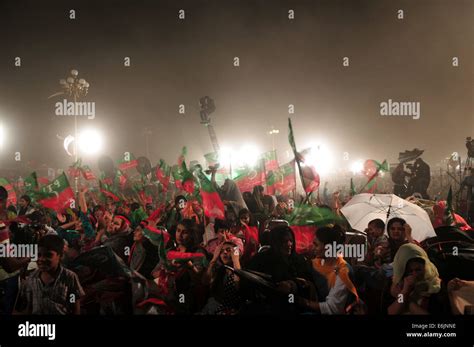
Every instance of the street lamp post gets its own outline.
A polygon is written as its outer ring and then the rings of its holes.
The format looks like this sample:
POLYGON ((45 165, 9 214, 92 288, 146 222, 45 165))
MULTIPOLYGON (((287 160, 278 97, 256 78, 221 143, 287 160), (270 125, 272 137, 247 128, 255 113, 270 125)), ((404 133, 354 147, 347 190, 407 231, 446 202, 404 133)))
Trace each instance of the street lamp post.
POLYGON ((274 129, 273 125, 272 128, 268 133, 271 137, 272 139, 272 150, 275 151, 275 142, 274 135, 279 134, 279 130, 278 129, 274 129))
MULTIPOLYGON (((74 69, 70 71, 70 76, 65 79, 61 79, 59 82, 64 91, 66 95, 73 98, 74 102, 74 141, 74 155, 76 164, 78 160, 78 142, 77 121, 76 104, 78 99, 87 95, 90 84, 86 80, 82 78, 78 78, 78 70, 74 69)), ((78 193, 78 177, 75 177, 75 192, 78 193)))

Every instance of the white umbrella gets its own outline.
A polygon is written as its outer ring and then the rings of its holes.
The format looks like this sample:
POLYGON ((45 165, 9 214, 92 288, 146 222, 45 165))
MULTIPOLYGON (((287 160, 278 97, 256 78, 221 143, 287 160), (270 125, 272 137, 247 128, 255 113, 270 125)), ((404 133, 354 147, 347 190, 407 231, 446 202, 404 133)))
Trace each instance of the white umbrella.
POLYGON ((399 197, 393 194, 376 194, 362 193, 354 196, 341 210, 353 229, 363 231, 367 228, 369 222, 378 218, 382 220, 387 224, 388 220, 394 217, 399 217, 405 220, 412 228, 412 236, 416 241, 420 242, 430 237, 436 236, 433 226, 427 213, 422 208, 399 197))

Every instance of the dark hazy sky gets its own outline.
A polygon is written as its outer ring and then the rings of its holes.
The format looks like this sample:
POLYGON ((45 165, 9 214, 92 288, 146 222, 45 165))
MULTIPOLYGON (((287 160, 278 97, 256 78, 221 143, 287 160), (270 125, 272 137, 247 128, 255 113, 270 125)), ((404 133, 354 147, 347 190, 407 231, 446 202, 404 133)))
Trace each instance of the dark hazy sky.
MULTIPOLYGON (((153 164, 161 157, 171 162, 175 161, 183 144, 189 148, 189 159, 201 159, 201 155, 212 150, 207 131, 199 122, 198 99, 206 94, 214 98, 217 109, 213 116, 213 123, 221 146, 255 142, 262 151, 271 149, 271 139, 266 133, 272 125, 281 130, 275 141, 282 161, 286 161, 288 104, 295 104, 293 119, 297 145, 323 141, 332 150, 338 162, 347 151, 352 159, 387 159, 394 163, 399 151, 416 147, 425 149, 425 157, 433 166, 455 150, 465 155, 464 140, 466 136, 474 136, 473 78, 474 6, 470 0, 408 1, 53 1, 0 1, 0 120, 6 128, 8 138, 0 156, 1 164, 12 166, 13 151, 21 151, 25 159, 62 166, 67 158, 56 134, 66 135, 73 130, 73 119, 54 115, 54 103, 60 99, 48 100, 48 96, 59 90, 58 80, 74 68, 91 83, 90 94, 83 100, 96 102, 96 120, 81 120, 80 127, 98 127, 107 137, 105 149, 115 159, 123 150, 145 155, 145 141, 142 131, 146 125, 153 131, 150 153, 153 164), (388 100, 421 101, 421 119, 381 117, 379 103, 388 100), (177 17, 179 8, 186 10, 186 20, 180 21, 177 17), (287 20, 288 9, 295 9, 295 21, 287 20), (459 57, 460 67, 454 68, 451 64, 453 55, 459 57), (178 115, 178 104, 186 105, 186 115, 178 115), (397 20, 397 9, 404 9, 405 20, 397 20), (22 58, 21 68, 13 67, 16 55, 22 58), (131 67, 123 67, 124 56, 131 57, 131 67), (350 67, 342 67, 343 56, 350 57, 350 67), (70 20, 68 16, 70 8, 76 10, 76 20, 70 20), (240 68, 233 67, 234 56, 240 57, 240 68)), ((97 160, 88 160, 94 167, 97 160)))

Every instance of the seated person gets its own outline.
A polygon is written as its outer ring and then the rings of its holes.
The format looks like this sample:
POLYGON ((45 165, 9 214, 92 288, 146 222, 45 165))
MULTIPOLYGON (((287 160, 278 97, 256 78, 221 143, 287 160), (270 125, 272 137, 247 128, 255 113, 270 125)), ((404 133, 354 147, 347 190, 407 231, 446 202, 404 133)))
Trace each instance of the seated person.
POLYGON ((396 299, 388 308, 388 313, 392 315, 401 314, 428 314, 438 312, 440 307, 437 303, 437 295, 441 289, 441 283, 436 266, 430 261, 425 251, 420 247, 411 243, 407 243, 400 247, 395 257, 393 264, 393 277, 391 291, 391 296, 396 299))
POLYGON ((400 247, 404 244, 409 243, 413 243, 418 244, 411 236, 411 229, 410 224, 409 226, 403 218, 394 217, 388 221, 387 226, 387 230, 389 237, 391 260, 393 261, 394 257, 400 247))
POLYGON ((307 262, 304 257, 296 253, 295 237, 291 228, 285 225, 279 225, 269 230, 270 242, 270 247, 256 254, 250 261, 247 267, 248 269, 270 275, 272 282, 276 284, 276 292, 273 298, 267 298, 267 302, 262 302, 260 309, 268 309, 274 313, 279 313, 291 311, 295 309, 294 304, 290 304, 288 300, 288 295, 291 294, 295 296, 309 297, 308 291, 311 284, 311 270, 307 262))
POLYGON ((211 291, 209 300, 201 313, 208 314, 236 314, 238 311, 242 302, 239 294, 240 278, 230 269, 225 266, 240 270, 240 257, 243 250, 242 242, 239 244, 232 242, 239 239, 235 238, 232 240, 225 240, 214 250, 214 254, 204 277, 204 283, 210 286, 211 291))
POLYGON ((315 282, 319 300, 304 300, 304 304, 309 310, 323 314, 329 315, 336 314, 345 314, 350 304, 359 302, 358 294, 351 278, 351 269, 349 264, 344 260, 342 255, 338 255, 333 252, 328 252, 329 247, 333 247, 334 244, 339 245, 344 243, 345 239, 345 234, 343 230, 340 226, 336 225, 333 227, 324 227, 317 229, 315 240, 314 239, 316 256, 312 261, 313 268, 315 272, 315 282))

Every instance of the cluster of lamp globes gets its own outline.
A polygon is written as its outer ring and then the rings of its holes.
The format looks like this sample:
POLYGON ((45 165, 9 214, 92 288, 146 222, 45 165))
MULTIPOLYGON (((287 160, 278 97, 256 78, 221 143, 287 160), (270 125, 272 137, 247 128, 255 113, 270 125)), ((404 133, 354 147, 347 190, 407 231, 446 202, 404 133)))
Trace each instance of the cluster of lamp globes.
MULTIPOLYGON (((101 135, 96 129, 85 129, 78 134, 77 145, 78 151, 84 154, 95 154, 101 152, 103 140, 101 135)), ((73 96, 77 98, 87 95, 90 84, 83 78, 78 78, 78 70, 74 69, 70 71, 70 76, 65 79, 60 79, 59 84, 61 85, 68 96, 73 96)), ((64 139, 63 146, 67 154, 71 156, 75 155, 70 150, 70 146, 75 140, 74 136, 69 135, 64 139)))
POLYGON ((78 79, 78 71, 74 69, 70 71, 71 76, 66 79, 60 79, 59 83, 65 90, 69 96, 74 96, 79 97, 87 95, 88 89, 91 85, 83 78, 78 79))

